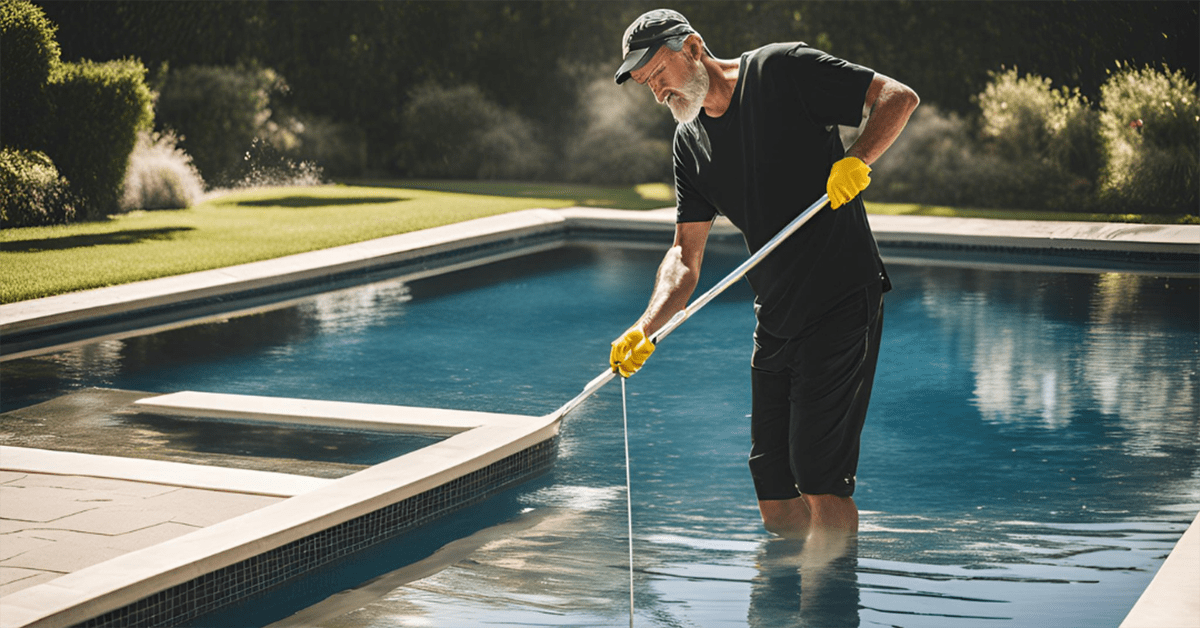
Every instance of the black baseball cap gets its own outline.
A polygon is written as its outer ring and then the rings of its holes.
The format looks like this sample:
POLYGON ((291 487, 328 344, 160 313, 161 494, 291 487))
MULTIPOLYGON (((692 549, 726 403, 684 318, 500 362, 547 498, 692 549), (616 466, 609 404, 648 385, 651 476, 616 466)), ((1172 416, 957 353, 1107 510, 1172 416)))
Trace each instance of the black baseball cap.
MULTIPOLYGON (((617 71, 615 77, 616 84, 621 84, 629 78, 631 72, 643 66, 652 59, 658 50, 664 43, 677 38, 681 40, 689 34, 697 33, 683 15, 675 11, 667 9, 656 9, 643 14, 630 24, 624 34, 622 44, 623 62, 617 71)), ((674 44, 671 48, 678 49, 678 44, 674 44)))

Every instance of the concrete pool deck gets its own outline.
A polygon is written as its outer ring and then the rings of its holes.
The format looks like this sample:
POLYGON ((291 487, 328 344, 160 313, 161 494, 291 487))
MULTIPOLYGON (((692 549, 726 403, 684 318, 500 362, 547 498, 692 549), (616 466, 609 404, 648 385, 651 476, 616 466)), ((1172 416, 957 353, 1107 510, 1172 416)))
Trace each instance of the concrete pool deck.
MULTIPOLYGON (((5 447, 0 454, 0 626, 67 626, 89 619, 272 544, 399 498, 397 485, 424 486, 464 470, 462 460, 492 461, 536 440, 552 437, 560 417, 532 417, 178 392, 146 401, 160 410, 224 412, 226 417, 297 422, 362 420, 455 434, 446 441, 336 481, 313 478, 5 447), (328 517, 313 517, 314 507, 328 517)), ((0 306, 0 336, 33 339, 14 348, 2 347, 4 360, 56 350, 102 338, 118 338, 146 331, 125 329, 131 317, 148 317, 152 329, 179 326, 217 313, 207 304, 241 298, 250 304, 238 312, 270 307, 269 301, 299 297, 331 275, 363 277, 377 269, 413 279, 558 245, 574 234, 631 232, 669 240, 674 210, 638 212, 573 208, 564 210, 530 210, 263 262, 0 306), (198 304, 189 310, 170 310, 178 303, 198 304)), ((1096 256, 1125 260, 1130 272, 1154 272, 1156 258, 1182 259, 1182 275, 1200 275, 1200 226, 1063 223, 893 216, 870 216, 878 241, 904 258, 939 261, 921 247, 970 247, 1027 252, 1054 251, 1075 270, 1107 268, 1096 256)), ((1200 625, 1200 599, 1194 594, 1200 577, 1200 531, 1194 522, 1122 626, 1200 625)), ((738 237, 730 225, 718 222, 713 232, 720 237, 738 237)))

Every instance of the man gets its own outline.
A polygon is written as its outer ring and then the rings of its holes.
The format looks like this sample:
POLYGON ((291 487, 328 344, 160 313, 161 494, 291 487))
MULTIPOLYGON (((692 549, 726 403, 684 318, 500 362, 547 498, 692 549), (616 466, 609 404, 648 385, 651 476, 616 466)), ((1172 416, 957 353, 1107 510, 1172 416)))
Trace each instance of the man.
POLYGON ((914 91, 895 80, 798 43, 768 45, 733 60, 716 59, 683 15, 662 9, 643 14, 625 31, 622 63, 615 77, 619 85, 629 78, 652 89, 657 101, 668 106, 679 123, 673 144, 678 216, 674 243, 661 264, 647 310, 633 327, 614 342, 609 363, 624 377, 632 376, 655 348, 648 339, 687 303, 697 284, 709 228, 717 213, 725 216, 741 231, 751 252, 756 251, 805 208, 827 191, 832 209, 823 209, 746 275, 756 294, 756 325, 752 363, 751 471, 765 528, 778 535, 804 537, 814 528, 857 531, 858 512, 853 500, 860 435, 870 395, 882 326, 882 294, 891 288, 858 194, 869 184, 869 167, 896 139, 919 101, 914 91), (868 120, 857 140, 847 149, 840 140, 838 125, 858 127, 865 114, 868 120))

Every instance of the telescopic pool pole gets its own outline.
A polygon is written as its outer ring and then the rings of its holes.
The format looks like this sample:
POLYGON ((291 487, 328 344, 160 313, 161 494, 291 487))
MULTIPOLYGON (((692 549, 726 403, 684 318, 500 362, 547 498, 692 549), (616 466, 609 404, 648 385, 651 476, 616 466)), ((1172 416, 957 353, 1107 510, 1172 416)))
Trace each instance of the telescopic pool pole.
MULTIPOLYGON (((650 339, 655 345, 710 301, 742 277, 783 241, 806 223, 829 201, 826 193, 795 218, 770 240, 719 282, 685 308, 677 313, 661 328, 651 335, 650 339)), ((552 414, 556 418, 561 418, 571 411, 615 376, 616 372, 610 369, 605 371, 588 383, 580 394, 566 403, 552 414)))

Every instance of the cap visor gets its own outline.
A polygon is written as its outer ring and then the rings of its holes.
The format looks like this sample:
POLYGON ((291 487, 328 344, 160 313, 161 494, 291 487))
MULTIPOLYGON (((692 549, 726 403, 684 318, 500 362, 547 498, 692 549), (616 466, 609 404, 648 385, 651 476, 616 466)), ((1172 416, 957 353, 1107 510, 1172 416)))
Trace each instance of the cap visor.
POLYGON ((654 55, 662 43, 657 43, 647 48, 638 50, 631 51, 617 71, 615 77, 616 84, 621 84, 627 80, 630 76, 631 72, 636 70, 645 65, 654 55))

